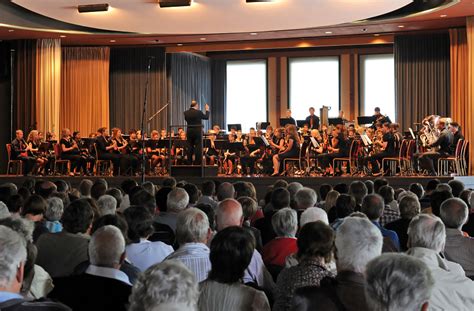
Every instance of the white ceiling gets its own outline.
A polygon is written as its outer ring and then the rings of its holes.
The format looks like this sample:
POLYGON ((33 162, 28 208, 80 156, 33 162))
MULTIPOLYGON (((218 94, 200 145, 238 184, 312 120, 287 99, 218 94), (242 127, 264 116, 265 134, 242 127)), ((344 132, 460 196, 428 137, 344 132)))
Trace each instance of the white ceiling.
POLYGON ((361 20, 386 13, 395 10, 412 2, 412 0, 277 0, 265 3, 251 3, 247 4, 245 0, 194 0, 192 7, 168 8, 160 8, 157 0, 11 0, 15 3, 37 13, 59 20, 79 25, 102 29, 149 34, 207 34, 255 32, 302 29, 333 25, 361 20), (77 12, 77 4, 109 3, 112 8, 109 12, 91 13, 81 14, 77 12))

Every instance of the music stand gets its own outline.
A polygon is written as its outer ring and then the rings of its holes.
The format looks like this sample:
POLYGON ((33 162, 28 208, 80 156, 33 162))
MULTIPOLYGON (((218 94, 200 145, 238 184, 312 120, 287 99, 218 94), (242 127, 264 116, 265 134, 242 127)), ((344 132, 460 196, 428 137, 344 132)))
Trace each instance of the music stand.
POLYGON ((232 152, 245 151, 245 147, 243 146, 243 142, 233 142, 235 143, 230 143, 228 144, 229 146, 228 150, 232 152))
POLYGON ((269 145, 268 142, 268 141, 262 139, 262 137, 255 137, 254 140, 255 144, 259 147, 267 147, 269 145), (265 144, 265 142, 266 141, 266 142, 265 144))
POLYGON ((358 117, 357 118, 358 124, 361 125, 367 124, 371 124, 375 121, 375 117, 373 116, 360 116, 358 117))
POLYGON ((262 129, 266 129, 269 125, 270 127, 270 122, 257 122, 256 124, 256 128, 259 129, 264 130, 262 129))
POLYGON ((38 150, 40 152, 46 152, 50 150, 51 148, 51 146, 50 142, 42 142, 39 147, 38 150))
POLYGON ((310 126, 309 125, 306 121, 307 120, 297 120, 296 123, 297 121, 297 126, 301 128, 302 127, 306 124, 306 125, 310 126))
POLYGON ((231 129, 234 128, 235 128, 236 131, 242 130, 242 128, 241 124, 228 124, 227 126, 228 132, 231 132, 231 129))
POLYGON ((344 120, 341 118, 330 118, 328 119, 329 125, 342 125, 344 124, 344 120))
POLYGON ((283 127, 289 124, 294 125, 295 125, 293 120, 288 118, 280 118, 280 126, 283 127))

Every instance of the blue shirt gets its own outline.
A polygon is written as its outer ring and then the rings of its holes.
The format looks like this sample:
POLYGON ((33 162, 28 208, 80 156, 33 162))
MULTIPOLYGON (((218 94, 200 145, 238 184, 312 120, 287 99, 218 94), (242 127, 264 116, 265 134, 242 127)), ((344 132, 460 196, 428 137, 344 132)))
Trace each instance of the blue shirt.
POLYGON ((377 226, 381 232, 383 237, 388 237, 394 244, 399 251, 400 249, 400 244, 398 236, 396 232, 391 230, 385 229, 385 228, 381 226, 379 222, 372 221, 373 224, 377 226))
POLYGON ((176 260, 180 261, 190 269, 194 274, 198 283, 207 279, 209 271, 211 270, 211 263, 209 258, 210 254, 210 250, 205 244, 201 243, 186 243, 177 250, 168 256, 165 260, 176 260))
POLYGON ((20 295, 16 293, 8 292, 4 291, 0 291, 0 303, 2 303, 10 300, 17 299, 24 299, 23 296, 20 295))

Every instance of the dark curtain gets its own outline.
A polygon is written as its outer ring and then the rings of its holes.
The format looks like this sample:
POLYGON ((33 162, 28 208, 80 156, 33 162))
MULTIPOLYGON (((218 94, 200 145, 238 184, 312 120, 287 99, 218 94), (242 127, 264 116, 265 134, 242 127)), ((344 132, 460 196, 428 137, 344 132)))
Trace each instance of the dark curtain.
MULTIPOLYGON (((211 112, 214 108, 211 99, 211 61, 206 57, 188 53, 175 53, 170 56, 171 67, 170 76, 170 81, 171 103, 172 107, 171 111, 172 125, 185 125, 183 112, 189 108, 192 100, 198 101, 201 105, 203 111, 205 103, 209 103, 211 112)), ((208 129, 213 120, 203 122, 205 129, 208 129)))
POLYGON ((12 120, 10 108, 11 106, 11 85, 12 87, 11 78, 11 50, 13 47, 11 43, 12 42, 4 41, 0 43, 0 145, 1 149, 0 156, 0 174, 4 174, 6 170, 7 160, 6 144, 11 142, 14 129, 10 129, 12 120))
POLYGON ((211 62, 212 74, 211 72, 212 90, 212 94, 211 101, 212 105, 211 116, 213 125, 217 124, 223 129, 224 129, 226 122, 226 60, 212 60, 211 62))
MULTIPOLYGON (((110 100, 110 127, 120 127, 124 132, 130 129, 139 129, 140 125, 145 92, 145 87, 147 75, 147 69, 149 58, 152 57, 148 93, 147 120, 161 108, 166 105, 166 93, 165 52, 164 48, 151 47, 147 48, 135 47, 133 48, 112 48, 110 52, 110 86, 109 90, 110 100)), ((153 119, 145 128, 148 133, 151 130, 165 128, 167 125, 167 112, 165 107, 162 113, 153 119)))
POLYGON ((15 57, 16 76, 15 74, 16 85, 14 94, 15 100, 13 125, 15 129, 23 129, 26 137, 29 131, 37 128, 36 111, 36 50, 37 40, 20 40, 16 42, 15 57))
POLYGON ((448 34, 429 34, 431 35, 396 36, 394 49, 395 59, 395 68, 396 106, 398 119, 401 125, 402 129, 406 130, 410 127, 414 128, 414 123, 421 122, 426 115, 437 114, 443 116, 448 116, 449 112, 450 90, 450 43, 448 34))

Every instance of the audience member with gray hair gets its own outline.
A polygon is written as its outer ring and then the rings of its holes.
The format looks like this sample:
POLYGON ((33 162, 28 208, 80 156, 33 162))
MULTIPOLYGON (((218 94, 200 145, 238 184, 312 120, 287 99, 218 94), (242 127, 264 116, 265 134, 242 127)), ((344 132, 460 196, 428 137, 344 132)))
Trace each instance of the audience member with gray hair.
POLYGON ((88 247, 90 264, 85 273, 64 278, 55 279, 55 287, 49 296, 66 304, 74 310, 126 310, 128 299, 131 293, 131 285, 126 274, 119 270, 125 258, 125 241, 122 233, 117 227, 110 225, 106 225, 96 230, 92 236, 88 247))
POLYGON ((97 205, 99 210, 99 216, 112 215, 116 214, 117 206, 117 201, 113 196, 105 194, 105 195, 101 196, 97 201, 97 205))
POLYGON ((296 205, 295 196, 298 191, 302 189, 303 189, 303 185, 301 183, 297 182, 292 182, 288 184, 289 185, 285 188, 289 191, 290 195, 290 207, 297 209, 299 208, 296 205))
POLYGON ((153 265, 140 275, 132 290, 132 293, 129 299, 130 305, 128 311, 158 310, 179 311, 195 311, 199 295, 198 286, 192 273, 181 262, 170 260, 159 264, 153 265))
POLYGON ((429 302, 434 284, 434 280, 428 267, 419 259, 403 254, 384 254, 369 262, 366 269, 366 298, 369 306, 369 310, 414 311, 428 310, 429 302))
POLYGON ((60 221, 64 211, 64 203, 60 198, 56 197, 50 197, 47 201, 48 205, 45 214, 45 219, 46 217, 45 226, 48 228, 49 232, 54 233, 61 232, 63 228, 60 221))
POLYGON ((0 310, 34 310, 45 311, 54 310, 59 311, 71 309, 61 304, 47 301, 36 302, 25 299, 20 293, 24 279, 24 270, 27 259, 27 243, 23 236, 6 226, 0 225, 0 256, 1 260, 0 267, 0 310))
POLYGON ((182 262, 194 275, 198 283, 206 279, 211 268, 211 265, 209 257, 210 251, 207 245, 209 239, 212 233, 209 226, 209 222, 208 218, 204 212, 196 208, 190 208, 178 214, 176 235, 177 241, 180 246, 177 250, 168 256, 165 260, 176 260, 182 262))
POLYGON ((285 263, 286 257, 298 252, 296 235, 298 228, 297 212, 290 208, 283 208, 275 213, 272 217, 272 225, 277 237, 264 245, 262 254, 263 260, 267 267, 274 266, 284 267, 285 263))
POLYGON ((361 211, 367 216, 372 223, 378 227, 381 232, 383 237, 389 238, 395 248, 398 250, 400 249, 400 245, 398 236, 395 231, 388 230, 381 226, 379 221, 382 216, 384 208, 384 200, 380 195, 376 194, 371 194, 366 196, 363 200, 361 211))
POLYGON ((316 191, 310 188, 304 187, 303 187, 299 190, 298 190, 294 196, 294 200, 296 204, 296 209, 299 210, 305 210, 308 208, 313 207, 316 205, 317 201, 317 196, 316 191))
POLYGON ((434 280, 434 285, 432 294, 430 300, 430 308, 437 310, 448 310, 456 306, 457 310, 474 310, 474 284, 470 279, 465 276, 465 272, 459 264, 446 260, 439 255, 444 249, 446 238, 445 226, 439 218, 433 215, 427 214, 420 214, 412 219, 408 230, 409 240, 408 244, 410 248, 407 252, 407 254, 419 259, 425 263, 430 270, 434 280))
POLYGON ((218 186, 217 193, 217 199, 219 202, 224 200, 227 199, 231 199, 235 198, 235 191, 234 187, 231 183, 227 182, 223 182, 218 186))
POLYGON ((189 196, 187 192, 182 188, 177 187, 168 193, 167 198, 167 212, 161 212, 156 216, 154 221, 158 223, 167 225, 176 233, 176 227, 177 217, 179 213, 187 208, 189 203, 189 196))
POLYGON ((401 218, 386 225, 385 224, 385 228, 396 232, 399 238, 401 251, 406 251, 408 248, 407 244, 408 240, 408 229, 410 222, 415 216, 419 214, 421 210, 421 206, 418 197, 414 194, 409 193, 401 199, 399 203, 400 214, 401 218))
POLYGON ((301 214, 300 219, 300 228, 301 228, 306 224, 310 222, 319 221, 321 221, 327 224, 329 224, 328 217, 327 213, 322 208, 316 207, 312 207, 308 208, 301 214))
POLYGON ((461 229, 463 225, 467 222, 468 216, 468 207, 466 203, 460 199, 456 198, 446 199, 441 205, 440 210, 440 216, 446 227, 446 243, 444 252, 445 258, 461 265, 465 271, 468 277, 474 277, 474 239, 470 237, 465 237, 461 229))
POLYGON ((335 302, 333 297, 337 297, 341 306, 346 310, 368 310, 367 304, 364 293, 365 285, 364 275, 367 263, 381 254, 383 239, 381 234, 377 227, 371 223, 368 219, 357 217, 347 217, 339 227, 335 239, 337 274, 335 279, 327 278, 322 280, 319 286, 298 288, 295 293, 292 310, 297 311, 324 310, 342 310, 335 302))
POLYGON ((4 202, 0 201, 0 219, 9 217, 10 216, 10 212, 7 206, 4 202))

